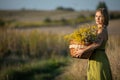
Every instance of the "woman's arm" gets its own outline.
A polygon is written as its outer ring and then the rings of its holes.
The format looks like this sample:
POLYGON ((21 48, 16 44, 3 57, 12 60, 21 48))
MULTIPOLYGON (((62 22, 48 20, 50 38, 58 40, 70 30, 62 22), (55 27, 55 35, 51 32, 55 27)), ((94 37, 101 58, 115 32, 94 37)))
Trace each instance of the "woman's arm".
POLYGON ((102 44, 103 40, 103 35, 104 37, 103 30, 100 29, 98 33, 98 35, 95 41, 96 42, 94 42, 90 45, 83 49, 84 52, 88 52, 93 50, 97 48, 102 44))
POLYGON ((84 49, 80 49, 75 52, 76 53, 75 56, 78 57, 79 55, 79 54, 87 52, 92 51, 97 48, 102 44, 103 40, 103 35, 104 37, 103 30, 104 29, 100 29, 99 31, 98 29, 98 35, 95 41, 96 42, 94 42, 85 48, 84 49))

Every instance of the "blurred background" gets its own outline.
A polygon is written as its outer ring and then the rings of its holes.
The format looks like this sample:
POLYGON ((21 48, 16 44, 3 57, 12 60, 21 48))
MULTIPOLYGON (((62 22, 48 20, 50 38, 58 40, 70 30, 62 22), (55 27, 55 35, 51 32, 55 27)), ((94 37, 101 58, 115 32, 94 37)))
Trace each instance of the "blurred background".
POLYGON ((110 0, 0 0, 0 80, 85 80, 87 79, 86 75, 87 69, 87 60, 83 59, 75 59, 70 57, 69 53, 68 44, 64 38, 65 35, 71 33, 76 29, 82 25, 85 24, 95 24, 94 18, 95 10, 99 8, 105 8, 108 10, 110 19, 108 27, 109 38, 108 42, 106 46, 106 52, 108 56, 112 70, 113 80, 120 80, 120 63, 119 61, 120 53, 119 47, 120 49, 120 34, 119 29, 120 31, 120 0, 114 0, 116 1, 110 0))

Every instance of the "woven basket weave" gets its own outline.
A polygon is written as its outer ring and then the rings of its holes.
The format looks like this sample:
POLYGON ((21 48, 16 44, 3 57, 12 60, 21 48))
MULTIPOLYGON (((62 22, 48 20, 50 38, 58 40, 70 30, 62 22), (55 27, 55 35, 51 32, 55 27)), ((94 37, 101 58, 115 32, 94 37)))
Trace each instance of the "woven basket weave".
MULTIPOLYGON (((70 51, 70 55, 74 58, 79 58, 77 57, 75 57, 75 51, 79 49, 82 49, 88 46, 89 45, 83 45, 73 40, 71 40, 70 43, 69 47, 70 51)), ((83 53, 79 55, 80 60, 81 59, 89 59, 92 53, 92 50, 91 52, 83 53)))

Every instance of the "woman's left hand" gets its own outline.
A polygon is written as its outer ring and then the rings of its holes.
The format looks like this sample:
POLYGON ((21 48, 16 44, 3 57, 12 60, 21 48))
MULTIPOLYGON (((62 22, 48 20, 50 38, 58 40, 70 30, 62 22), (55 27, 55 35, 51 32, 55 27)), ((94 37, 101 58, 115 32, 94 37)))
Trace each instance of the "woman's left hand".
POLYGON ((79 58, 80 57, 83 52, 84 54, 84 50, 83 49, 79 49, 75 51, 75 57, 79 58))

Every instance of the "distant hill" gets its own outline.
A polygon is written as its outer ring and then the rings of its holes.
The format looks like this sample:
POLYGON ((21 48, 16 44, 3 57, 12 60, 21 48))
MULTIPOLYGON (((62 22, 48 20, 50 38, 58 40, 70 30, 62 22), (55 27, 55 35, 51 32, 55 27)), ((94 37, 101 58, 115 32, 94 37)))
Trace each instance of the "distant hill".
MULTIPOLYGON (((4 22, 5 24, 5 26, 10 27, 33 27, 37 26, 35 27, 45 26, 49 26, 64 25, 70 25, 74 26, 78 24, 89 22, 93 21, 94 19, 94 17, 95 11, 70 11, 60 10, 46 11, 30 10, 0 10, 0 20, 1 20, 0 22, 4 22)), ((111 11, 110 14, 110 19, 120 19, 120 11, 111 11)))
POLYGON ((62 11, 58 10, 52 11, 44 11, 30 10, 7 10, 9 11, 5 10, 0 10, 0 18, 9 19, 10 20, 25 21, 39 21, 43 20, 47 18, 49 18, 53 20, 58 20, 63 18, 66 19, 73 19, 81 15, 83 15, 88 16, 93 14, 93 11, 62 11))

